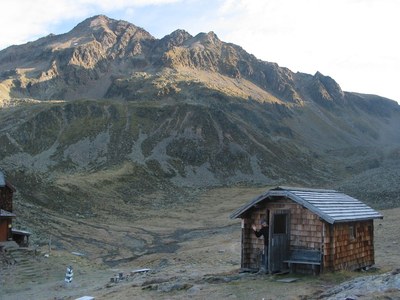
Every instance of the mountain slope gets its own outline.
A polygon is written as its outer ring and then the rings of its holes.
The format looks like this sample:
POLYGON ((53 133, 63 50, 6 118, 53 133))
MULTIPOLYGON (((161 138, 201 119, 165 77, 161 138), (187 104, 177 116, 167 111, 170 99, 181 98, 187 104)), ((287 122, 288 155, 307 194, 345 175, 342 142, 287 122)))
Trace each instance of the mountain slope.
MULTIPOLYGON (((0 52, 0 99, 3 107, 0 111, 0 166, 5 169, 26 199, 65 212, 90 211, 94 198, 76 197, 76 191, 85 196, 88 190, 131 202, 141 201, 144 195, 150 195, 168 202, 172 195, 185 194, 188 188, 204 188, 242 183, 267 185, 288 184, 323 187, 345 188, 354 195, 362 194, 369 201, 385 206, 376 194, 370 197, 364 192, 373 188, 368 180, 360 181, 370 172, 398 178, 400 139, 400 109, 397 102, 377 96, 344 92, 333 79, 318 72, 314 75, 295 73, 274 63, 261 61, 236 45, 222 42, 213 32, 192 36, 183 30, 178 30, 158 40, 143 29, 124 21, 116 21, 103 16, 96 16, 82 22, 69 32, 61 35, 51 35, 23 45, 10 47, 0 52)), ((393 196, 397 188, 391 185, 383 185, 393 196)), ((391 205, 400 199, 395 195, 391 205)))

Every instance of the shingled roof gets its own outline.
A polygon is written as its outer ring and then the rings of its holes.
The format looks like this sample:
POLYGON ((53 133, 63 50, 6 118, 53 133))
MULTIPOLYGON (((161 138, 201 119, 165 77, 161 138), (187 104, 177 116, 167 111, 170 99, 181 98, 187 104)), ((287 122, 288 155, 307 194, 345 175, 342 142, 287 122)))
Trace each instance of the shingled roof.
POLYGON ((239 208, 230 216, 232 219, 242 217, 242 215, 259 203, 264 201, 268 201, 276 197, 287 197, 300 205, 308 209, 330 224, 343 222, 369 220, 372 219, 383 219, 382 215, 364 203, 352 197, 340 192, 333 190, 311 189, 288 187, 277 187, 266 192, 258 196, 248 203, 239 208))

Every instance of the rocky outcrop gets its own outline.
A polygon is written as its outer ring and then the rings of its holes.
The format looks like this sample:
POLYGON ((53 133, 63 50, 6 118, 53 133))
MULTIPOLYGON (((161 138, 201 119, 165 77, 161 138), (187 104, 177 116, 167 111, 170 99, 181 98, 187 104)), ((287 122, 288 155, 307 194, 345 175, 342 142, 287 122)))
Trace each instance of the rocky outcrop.
POLYGON ((360 277, 350 281, 345 282, 333 288, 326 291, 319 296, 318 299, 335 300, 350 299, 354 300, 361 299, 397 299, 400 294, 400 270, 398 269, 391 272, 379 275, 368 276, 360 277))
MULTIPOLYGON (((217 90, 237 90, 238 86, 248 82, 263 90, 268 96, 254 97, 250 91, 239 93, 235 96, 245 99, 251 98, 260 101, 270 101, 276 99, 291 104, 302 105, 306 102, 313 102, 327 109, 334 109, 345 104, 375 110, 371 106, 372 100, 365 101, 365 96, 352 93, 344 93, 333 79, 318 72, 314 76, 295 73, 274 63, 262 61, 248 53, 239 46, 221 41, 214 32, 200 33, 194 36, 183 30, 177 30, 159 40, 143 29, 125 21, 117 21, 101 15, 87 19, 79 24, 69 32, 61 35, 51 35, 23 45, 10 47, 0 52, 0 82, 3 98, 16 98, 25 97, 43 100, 56 99, 69 100, 87 98, 120 98, 131 100, 138 98, 137 90, 143 85, 158 85, 159 81, 195 81, 215 90, 213 79, 204 73, 217 74, 225 87, 217 90), (165 79, 166 69, 173 69, 178 76, 165 79), (150 80, 142 81, 142 77, 132 76, 138 72, 145 73, 150 80), (124 92, 119 91, 122 84, 124 92)), ((399 109, 386 101, 377 100, 381 106, 399 109)), ((169 94, 164 91, 151 97, 159 99, 169 94)), ((179 92, 179 88, 174 88, 169 91, 179 92)), ((178 86, 178 82, 171 85, 178 86)))

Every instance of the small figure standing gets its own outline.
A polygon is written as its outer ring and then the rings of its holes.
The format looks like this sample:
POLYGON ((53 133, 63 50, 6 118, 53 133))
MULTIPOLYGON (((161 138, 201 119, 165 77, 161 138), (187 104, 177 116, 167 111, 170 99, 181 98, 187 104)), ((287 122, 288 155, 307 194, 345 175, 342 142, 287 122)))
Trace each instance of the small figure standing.
POLYGON ((257 228, 255 224, 252 225, 252 228, 257 238, 263 236, 264 242, 264 246, 262 254, 261 261, 260 272, 267 273, 268 271, 268 252, 269 232, 269 227, 267 221, 264 219, 260 221, 261 227, 258 231, 257 228))

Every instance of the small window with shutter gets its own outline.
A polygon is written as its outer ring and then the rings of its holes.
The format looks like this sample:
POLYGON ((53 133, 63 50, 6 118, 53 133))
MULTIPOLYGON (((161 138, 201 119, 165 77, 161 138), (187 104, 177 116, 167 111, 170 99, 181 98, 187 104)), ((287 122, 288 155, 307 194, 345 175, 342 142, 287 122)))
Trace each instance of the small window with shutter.
POLYGON ((356 239, 356 230, 354 225, 350 225, 349 228, 349 234, 350 240, 352 240, 356 239))

